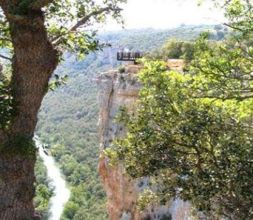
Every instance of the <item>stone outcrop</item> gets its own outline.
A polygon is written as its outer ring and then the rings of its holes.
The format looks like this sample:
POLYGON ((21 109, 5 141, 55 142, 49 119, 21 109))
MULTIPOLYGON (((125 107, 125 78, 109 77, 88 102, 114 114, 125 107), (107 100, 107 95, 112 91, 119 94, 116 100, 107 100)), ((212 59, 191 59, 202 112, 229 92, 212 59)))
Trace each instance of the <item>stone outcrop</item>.
POLYGON ((125 135, 125 130, 123 126, 115 121, 116 116, 120 107, 125 106, 130 111, 134 111, 139 91, 141 86, 137 79, 137 74, 141 67, 133 65, 127 65, 123 74, 117 70, 113 70, 102 74, 98 77, 100 116, 99 120, 100 130, 101 155, 99 165, 99 171, 107 196, 107 203, 109 216, 110 220, 153 220, 157 219, 166 220, 190 220, 190 204, 177 200, 172 201, 166 206, 156 207, 152 207, 141 213, 137 208, 136 203, 139 193, 143 191, 148 184, 149 178, 146 177, 141 179, 135 180, 131 179, 124 171, 122 165, 111 167, 108 162, 108 159, 102 154, 103 150, 109 147, 114 139, 125 135))
POLYGON ((185 61, 182 59, 168 59, 167 61, 167 65, 169 69, 178 71, 182 72, 185 65, 185 61))

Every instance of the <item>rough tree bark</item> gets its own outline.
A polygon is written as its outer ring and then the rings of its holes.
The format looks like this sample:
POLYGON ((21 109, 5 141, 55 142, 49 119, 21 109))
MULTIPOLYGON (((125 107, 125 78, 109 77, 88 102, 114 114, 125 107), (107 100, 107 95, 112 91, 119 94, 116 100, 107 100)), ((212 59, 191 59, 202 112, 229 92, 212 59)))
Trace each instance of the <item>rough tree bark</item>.
POLYGON ((32 201, 34 194, 34 188, 33 184, 35 180, 33 171, 35 162, 35 157, 29 159, 18 155, 14 156, 13 155, 1 154, 0 157, 0 177, 1 175, 0 184, 0 220, 28 220, 35 219, 34 210, 32 201))
POLYGON ((58 57, 57 52, 49 42, 44 24, 44 19, 43 12, 37 8, 31 8, 25 16, 20 16, 12 15, 9 10, 19 1, 0 1, 0 4, 9 22, 11 34, 14 50, 14 54, 12 60, 12 66, 13 70, 11 83, 14 101, 15 113, 9 129, 6 131, 0 130, 0 220, 26 220, 35 219, 33 202, 34 192, 34 166, 36 159, 36 150, 31 150, 23 151, 23 144, 28 145, 28 142, 22 143, 17 140, 31 140, 33 136, 37 121, 37 115, 43 98, 47 90, 49 80, 58 62, 58 57))

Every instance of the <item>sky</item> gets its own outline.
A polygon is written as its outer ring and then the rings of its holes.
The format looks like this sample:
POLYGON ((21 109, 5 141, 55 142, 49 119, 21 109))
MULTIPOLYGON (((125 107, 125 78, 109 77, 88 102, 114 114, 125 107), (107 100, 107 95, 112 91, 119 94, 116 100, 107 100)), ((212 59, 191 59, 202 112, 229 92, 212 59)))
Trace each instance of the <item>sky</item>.
MULTIPOLYGON (((201 6, 198 6, 198 0, 128 0, 128 3, 123 6, 123 12, 122 12, 125 22, 125 29, 151 28, 164 29, 178 26, 182 24, 190 25, 207 24, 216 24, 221 23, 225 20, 223 14, 221 10, 213 7, 213 4, 209 0, 205 0, 201 6)), ((110 20, 107 25, 103 28, 106 30, 116 30, 121 29, 121 26, 110 20)))

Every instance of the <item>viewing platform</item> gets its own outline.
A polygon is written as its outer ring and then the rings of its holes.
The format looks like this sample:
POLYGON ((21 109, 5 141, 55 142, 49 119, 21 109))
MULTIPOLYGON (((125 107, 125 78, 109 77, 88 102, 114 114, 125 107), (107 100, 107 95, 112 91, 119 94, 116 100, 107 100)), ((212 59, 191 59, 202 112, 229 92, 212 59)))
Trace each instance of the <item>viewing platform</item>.
POLYGON ((137 63, 137 59, 139 59, 143 57, 143 54, 140 52, 129 52, 119 51, 121 52, 117 52, 117 60, 120 61, 133 61, 136 65, 137 63))

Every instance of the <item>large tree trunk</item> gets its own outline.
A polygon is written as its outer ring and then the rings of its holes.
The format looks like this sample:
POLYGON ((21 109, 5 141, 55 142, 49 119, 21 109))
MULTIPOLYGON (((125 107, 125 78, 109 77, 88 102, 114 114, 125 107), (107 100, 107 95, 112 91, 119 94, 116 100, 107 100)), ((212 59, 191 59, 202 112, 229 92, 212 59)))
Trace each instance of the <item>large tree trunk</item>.
POLYGON ((34 171, 35 158, 19 155, 14 156, 10 154, 0 154, 0 177, 1 175, 0 184, 0 220, 30 220, 34 219, 34 208, 33 204, 34 188, 34 183, 35 179, 33 169, 34 171))
POLYGON ((15 5, 15 0, 14 3, 6 3, 10 1, 5 1, 5 4, 1 5, 9 22, 14 51, 12 63, 13 68, 11 85, 13 95, 15 114, 7 131, 0 131, 0 220, 27 220, 34 219, 34 208, 33 204, 34 190, 34 166, 36 159, 36 150, 29 144, 33 136, 37 121, 37 115, 43 98, 47 91, 48 82, 58 62, 58 57, 56 51, 48 40, 47 33, 44 24, 43 12, 40 9, 35 11, 31 10, 24 16, 12 16, 8 10, 11 8, 9 4, 15 5))
POLYGON ((45 29, 43 16, 36 12, 36 17, 32 19, 31 24, 27 24, 12 22, 11 25, 11 31, 12 41, 14 44, 14 54, 12 66, 13 66, 12 85, 14 101, 17 114, 13 121, 11 129, 12 133, 24 135, 32 136, 37 122, 37 114, 44 96, 47 91, 48 86, 48 82, 58 62, 57 57, 57 52, 53 48, 47 38, 47 34, 45 29))

